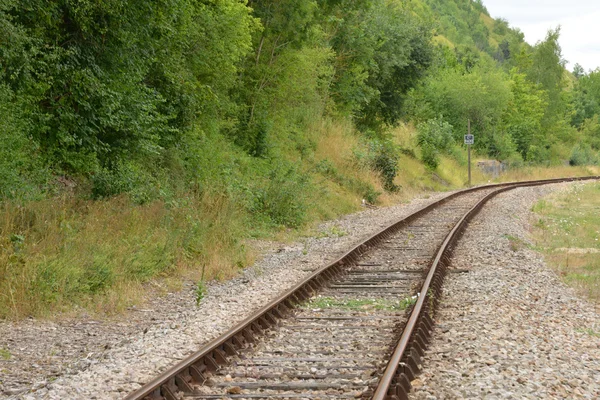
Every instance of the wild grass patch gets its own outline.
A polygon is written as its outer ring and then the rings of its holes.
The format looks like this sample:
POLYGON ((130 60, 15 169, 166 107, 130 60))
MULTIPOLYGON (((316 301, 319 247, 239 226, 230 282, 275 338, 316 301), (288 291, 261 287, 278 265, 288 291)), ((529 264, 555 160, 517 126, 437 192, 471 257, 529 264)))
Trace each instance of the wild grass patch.
POLYGON ((538 216, 535 225, 535 236, 538 243, 538 247, 542 249, 548 261, 566 283, 573 287, 580 293, 595 301, 600 301, 600 260, 598 256, 600 249, 600 184, 595 183, 578 184, 569 191, 540 200, 532 209, 538 216))
POLYGON ((207 279, 220 279, 230 277, 252 260, 242 241, 243 218, 225 194, 206 194, 199 195, 190 194, 178 203, 168 204, 158 201, 144 205, 133 205, 125 196, 101 201, 86 201, 65 197, 33 202, 23 205, 4 203, 0 205, 0 317, 13 319, 29 315, 47 316, 70 309, 74 306, 108 314, 118 312, 142 297, 145 283, 153 279, 179 274, 197 276, 204 267, 207 279))
POLYGON ((4 348, 0 348, 0 359, 7 361, 11 359, 12 357, 12 355, 9 350, 8 350, 4 348))

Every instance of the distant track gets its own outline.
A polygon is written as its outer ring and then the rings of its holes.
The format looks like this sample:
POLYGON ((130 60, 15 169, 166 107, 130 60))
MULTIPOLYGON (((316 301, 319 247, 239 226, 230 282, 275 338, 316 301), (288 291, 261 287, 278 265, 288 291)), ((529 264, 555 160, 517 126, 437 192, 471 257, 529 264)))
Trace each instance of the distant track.
POLYGON ((357 246, 338 260, 321 268, 231 329, 127 397, 126 400, 153 399, 233 399, 350 398, 405 399, 410 389, 410 382, 416 375, 432 330, 433 316, 454 245, 470 221, 489 199, 501 192, 519 187, 600 178, 585 177, 511 183, 478 187, 456 192, 392 224, 357 246))

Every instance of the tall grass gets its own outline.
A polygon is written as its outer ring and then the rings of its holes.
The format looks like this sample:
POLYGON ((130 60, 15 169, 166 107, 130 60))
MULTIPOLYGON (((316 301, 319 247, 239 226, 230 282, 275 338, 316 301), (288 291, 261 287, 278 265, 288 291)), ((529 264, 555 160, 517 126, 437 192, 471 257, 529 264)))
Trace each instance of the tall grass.
POLYGON ((142 206, 133 205, 125 196, 103 201, 85 201, 66 196, 22 205, 7 203, 0 204, 0 318, 17 318, 29 315, 48 315, 78 306, 106 313, 118 312, 137 299, 144 289, 143 285, 151 279, 176 273, 185 273, 197 278, 203 268, 208 279, 229 277, 251 260, 241 241, 242 224, 239 213, 227 197, 219 193, 198 195, 190 193, 177 204, 168 204, 158 201, 142 206))
POLYGON ((316 146, 314 156, 316 172, 339 186, 343 192, 350 192, 342 196, 345 202, 350 202, 356 207, 361 204, 362 199, 381 204, 387 204, 390 200, 390 195, 384 190, 382 180, 378 174, 367 165, 359 162, 355 153, 364 146, 359 137, 352 126, 350 121, 339 121, 323 120, 312 128, 316 146))

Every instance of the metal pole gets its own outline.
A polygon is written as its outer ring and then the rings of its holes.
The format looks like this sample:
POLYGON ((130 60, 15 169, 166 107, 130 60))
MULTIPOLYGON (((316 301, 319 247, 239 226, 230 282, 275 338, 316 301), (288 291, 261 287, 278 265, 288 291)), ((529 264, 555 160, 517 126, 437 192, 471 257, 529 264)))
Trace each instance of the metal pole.
MULTIPOLYGON (((467 145, 468 149, 468 185, 470 188, 471 184, 471 150, 470 152, 471 145, 469 144, 467 145)), ((470 119, 468 119, 468 135, 472 134, 471 133, 470 124, 470 119)))

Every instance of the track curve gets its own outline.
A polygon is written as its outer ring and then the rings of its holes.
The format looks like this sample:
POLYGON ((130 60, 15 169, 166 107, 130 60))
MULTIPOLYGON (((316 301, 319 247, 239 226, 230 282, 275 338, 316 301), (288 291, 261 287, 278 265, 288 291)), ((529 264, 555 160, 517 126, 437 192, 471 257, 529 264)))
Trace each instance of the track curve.
POLYGON ((483 186, 454 193, 389 226, 357 246, 337 261, 320 269, 226 333, 130 395, 126 399, 175 399, 182 398, 209 399, 232 398, 406 398, 429 338, 433 315, 453 246, 469 221, 490 198, 503 191, 517 187, 597 178, 572 178, 483 186))

